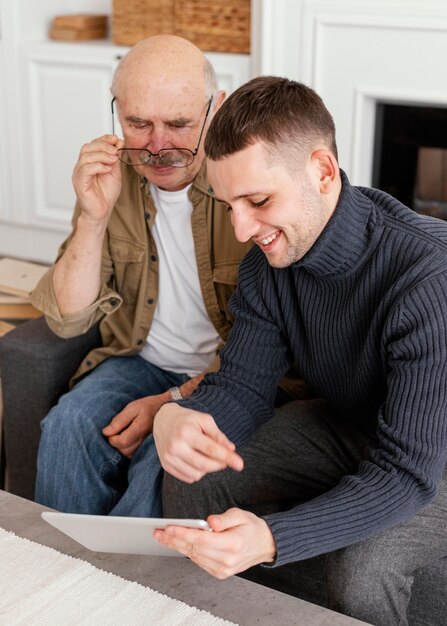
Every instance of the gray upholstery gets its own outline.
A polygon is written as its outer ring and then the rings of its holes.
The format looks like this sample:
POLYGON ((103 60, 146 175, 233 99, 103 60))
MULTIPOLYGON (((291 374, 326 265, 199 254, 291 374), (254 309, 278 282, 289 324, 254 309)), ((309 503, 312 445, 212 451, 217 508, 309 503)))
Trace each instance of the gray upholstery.
MULTIPOLYGON (((51 332, 43 319, 38 319, 23 324, 0 339, 0 367, 4 407, 4 445, 8 475, 8 490, 27 499, 33 499, 36 456, 40 431, 39 423, 60 395, 67 390, 68 381, 83 357, 92 347, 100 344, 100 337, 96 327, 81 337, 65 340, 58 338, 51 332)), ((244 577, 324 606, 326 594, 323 579, 324 556, 274 569, 256 567, 243 574, 244 577)), ((416 573, 409 613, 410 626, 445 626, 447 622, 447 557, 416 573)))
POLYGON ((59 339, 49 328, 42 317, 20 325, 0 339, 0 371, 3 394, 3 419, 4 449, 8 475, 8 488, 10 492, 31 500, 34 498, 36 456, 40 434, 40 421, 57 401, 58 397, 68 389, 68 382, 81 360, 92 347, 101 344, 100 336, 96 326, 84 335, 70 339, 59 339))
MULTIPOLYGON (((304 561, 274 569, 270 569, 259 567, 254 568, 241 575, 245 578, 295 596, 307 601, 326 606, 326 593, 323 575, 324 567, 324 555, 304 561)), ((419 570, 415 573, 410 604, 408 612, 409 626, 447 626, 447 558, 443 558, 429 567, 419 570)))

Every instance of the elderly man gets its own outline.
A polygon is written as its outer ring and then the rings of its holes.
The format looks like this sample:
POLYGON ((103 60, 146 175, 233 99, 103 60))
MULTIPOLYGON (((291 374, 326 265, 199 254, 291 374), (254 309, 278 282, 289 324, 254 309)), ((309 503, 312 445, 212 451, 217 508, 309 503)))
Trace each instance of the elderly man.
POLYGON ((447 483, 445 473, 447 449, 447 223, 419 215, 381 191, 352 186, 338 166, 334 122, 319 96, 306 86, 286 79, 265 76, 247 83, 230 96, 213 119, 206 142, 209 176, 217 197, 227 204, 238 241, 256 243, 242 263, 237 290, 230 307, 236 320, 221 357, 221 371, 207 376, 190 399, 163 406, 154 420, 154 437, 165 473, 164 514, 168 517, 207 517, 214 533, 172 527, 155 533, 159 541, 181 551, 220 579, 260 563, 276 567, 325 553, 330 607, 376 625, 406 624, 413 570, 447 554, 447 483), (273 416, 274 387, 292 358, 317 397, 311 400, 288 403, 273 416))
POLYGON ((226 304, 235 286, 239 262, 250 245, 237 243, 225 207, 216 201, 207 179, 204 163, 203 140, 210 121, 226 95, 217 88, 215 72, 200 50, 186 40, 172 36, 154 36, 134 46, 120 63, 112 84, 113 105, 121 125, 124 140, 115 135, 105 135, 83 146, 72 177, 77 197, 72 234, 62 246, 56 263, 41 281, 31 299, 45 314, 50 327, 63 338, 79 335, 99 321, 103 346, 86 356, 74 379, 80 380, 43 421, 38 458, 36 501, 62 511, 98 514, 161 516, 160 467, 151 435, 154 415, 165 402, 190 395, 205 371, 212 367, 232 323, 226 304))

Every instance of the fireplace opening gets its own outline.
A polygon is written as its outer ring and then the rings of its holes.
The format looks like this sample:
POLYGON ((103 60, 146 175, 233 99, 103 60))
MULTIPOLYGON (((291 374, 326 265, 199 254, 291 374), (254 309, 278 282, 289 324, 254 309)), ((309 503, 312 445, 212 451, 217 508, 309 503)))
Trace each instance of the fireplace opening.
POLYGON ((376 120, 374 146, 372 186, 386 191, 417 212, 447 220, 447 108, 399 105, 377 102, 376 107, 376 120))

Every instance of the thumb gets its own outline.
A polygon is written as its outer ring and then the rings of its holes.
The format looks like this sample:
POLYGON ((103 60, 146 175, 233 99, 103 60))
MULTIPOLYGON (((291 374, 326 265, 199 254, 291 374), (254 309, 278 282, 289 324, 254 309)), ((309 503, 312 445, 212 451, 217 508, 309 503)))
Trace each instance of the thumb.
POLYGON ((214 532, 222 532, 231 528, 238 526, 244 522, 245 518, 241 509, 235 508, 231 508, 222 514, 216 515, 212 515, 208 516, 207 521, 214 532))

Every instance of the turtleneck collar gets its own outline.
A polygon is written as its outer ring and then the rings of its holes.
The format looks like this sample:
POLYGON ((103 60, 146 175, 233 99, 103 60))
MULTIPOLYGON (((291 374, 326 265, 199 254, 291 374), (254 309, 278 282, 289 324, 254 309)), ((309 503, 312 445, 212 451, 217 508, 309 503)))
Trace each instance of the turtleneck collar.
POLYGON ((357 188, 351 185, 345 173, 341 170, 342 189, 334 212, 318 239, 306 255, 299 261, 295 263, 292 267, 303 269, 317 276, 326 277, 340 277, 354 269, 359 263, 374 243, 376 227, 383 219, 373 202, 357 188))

